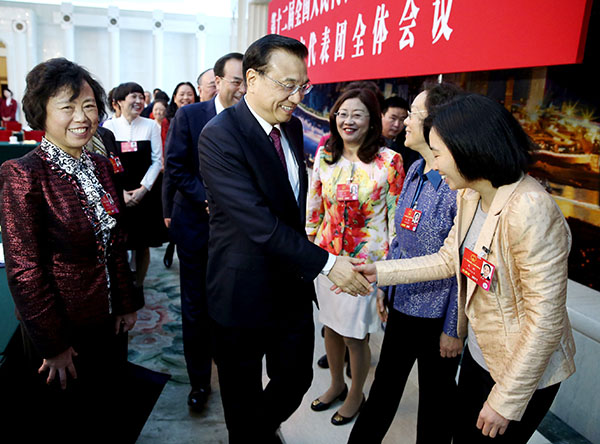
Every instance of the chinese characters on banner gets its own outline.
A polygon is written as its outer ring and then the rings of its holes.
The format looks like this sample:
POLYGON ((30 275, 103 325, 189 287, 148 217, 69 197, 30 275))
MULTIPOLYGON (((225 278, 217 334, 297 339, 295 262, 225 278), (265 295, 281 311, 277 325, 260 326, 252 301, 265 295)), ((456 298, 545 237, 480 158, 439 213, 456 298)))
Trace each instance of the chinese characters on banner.
POLYGON ((581 62, 592 0, 527 0, 498 0, 491 2, 476 0, 272 0, 269 6, 269 32, 293 37, 303 42, 309 50, 308 64, 310 80, 314 83, 323 83, 364 79, 396 77, 577 63, 581 62))

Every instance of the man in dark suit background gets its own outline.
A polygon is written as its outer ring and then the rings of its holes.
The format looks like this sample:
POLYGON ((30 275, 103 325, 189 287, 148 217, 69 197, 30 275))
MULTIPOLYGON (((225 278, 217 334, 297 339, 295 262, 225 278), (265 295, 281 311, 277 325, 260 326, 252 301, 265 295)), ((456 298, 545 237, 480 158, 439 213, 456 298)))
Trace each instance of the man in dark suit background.
POLYGON ((404 121, 407 118, 409 106, 407 101, 400 97, 396 96, 391 96, 384 100, 382 107, 382 133, 387 147, 397 152, 402 156, 403 162, 403 167, 406 174, 413 162, 421 158, 420 154, 415 151, 408 148, 404 145, 406 135, 404 121))
POLYGON ((268 35, 253 43, 245 53, 243 64, 247 94, 237 105, 226 110, 206 125, 199 139, 199 152, 201 171, 206 187, 210 212, 210 233, 207 284, 207 301, 213 329, 212 333, 222 399, 230 443, 247 442, 280 442, 277 432, 279 427, 297 408, 311 383, 314 340, 312 301, 315 297, 313 280, 320 272, 327 274, 336 285, 353 294, 366 294, 371 290, 363 277, 353 272, 350 258, 333 256, 310 242, 305 235, 305 219, 308 178, 304 161, 302 125, 292 114, 311 86, 308 80, 306 66, 307 48, 297 40, 277 35, 268 35), (269 383, 262 389, 262 361, 265 356, 269 383))
POLYGON ((179 109, 171 122, 166 142, 165 179, 163 185, 163 194, 166 219, 170 218, 170 232, 172 240, 176 244, 180 267, 181 304, 184 354, 191 387, 187 403, 193 411, 203 410, 210 389, 212 355, 210 348, 209 321, 206 306, 206 271, 208 252, 208 215, 206 209, 206 195, 200 174, 197 147, 200 133, 208 121, 224 109, 238 103, 245 91, 242 74, 242 53, 231 53, 219 58, 214 67, 219 94, 211 100, 188 105, 179 109))

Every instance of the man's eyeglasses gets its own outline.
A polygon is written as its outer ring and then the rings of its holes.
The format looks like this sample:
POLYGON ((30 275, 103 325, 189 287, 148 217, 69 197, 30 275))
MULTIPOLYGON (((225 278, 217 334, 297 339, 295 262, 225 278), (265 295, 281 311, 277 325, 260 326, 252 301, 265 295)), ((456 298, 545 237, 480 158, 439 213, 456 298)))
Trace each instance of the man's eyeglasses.
POLYGON ((306 82, 306 83, 302 85, 290 84, 286 84, 274 79, 269 76, 263 71, 256 71, 260 74, 264 76, 273 82, 278 85, 288 93, 288 97, 293 95, 299 92, 303 95, 307 94, 312 90, 313 86, 310 82, 306 82))

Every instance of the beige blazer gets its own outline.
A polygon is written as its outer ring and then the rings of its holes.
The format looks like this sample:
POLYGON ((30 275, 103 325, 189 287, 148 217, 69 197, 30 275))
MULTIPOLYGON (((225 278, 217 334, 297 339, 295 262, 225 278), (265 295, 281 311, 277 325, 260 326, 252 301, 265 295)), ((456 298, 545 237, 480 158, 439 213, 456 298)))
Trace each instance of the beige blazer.
POLYGON ((567 262, 571 241, 571 235, 565 219, 555 202, 537 181, 529 176, 525 176, 518 182, 500 187, 495 196, 473 252, 482 253, 485 246, 490 252, 482 256, 496 267, 491 288, 488 293, 460 273, 460 248, 474 217, 480 197, 478 193, 470 189, 461 190, 457 195, 457 214, 454 225, 441 249, 435 254, 410 259, 376 262, 378 286, 446 278, 456 274, 458 278, 459 312, 458 333, 461 338, 466 336, 468 318, 483 353, 484 359, 495 384, 488 398, 488 404, 508 420, 520 420, 535 390, 563 381, 575 371, 573 359, 575 348, 566 308, 567 262))

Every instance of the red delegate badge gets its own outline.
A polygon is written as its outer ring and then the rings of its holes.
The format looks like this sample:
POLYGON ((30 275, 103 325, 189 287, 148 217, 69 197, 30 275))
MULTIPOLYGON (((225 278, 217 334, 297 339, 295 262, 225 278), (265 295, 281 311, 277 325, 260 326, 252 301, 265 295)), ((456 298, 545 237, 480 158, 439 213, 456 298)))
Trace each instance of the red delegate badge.
POLYGON ((407 229, 411 231, 416 231, 422 215, 422 211, 411 208, 406 208, 400 225, 402 228, 407 229))
POLYGON ((124 168, 118 156, 115 156, 111 154, 109 159, 113 167, 114 174, 124 172, 124 168))
POLYGON ((337 184, 336 197, 338 201, 358 201, 358 184, 351 183, 349 184, 337 184))
POLYGON ((107 193, 101 198, 101 202, 104 208, 109 215, 113 215, 119 213, 118 207, 116 205, 111 195, 107 193))
POLYGON ((491 281, 496 267, 482 258, 466 247, 465 249, 461 266, 461 272, 467 277, 473 281, 484 290, 489 291, 491 286, 491 281))
POLYGON ((136 141, 133 141, 129 142, 121 142, 121 151, 122 153, 135 152, 137 151, 137 143, 136 141))

